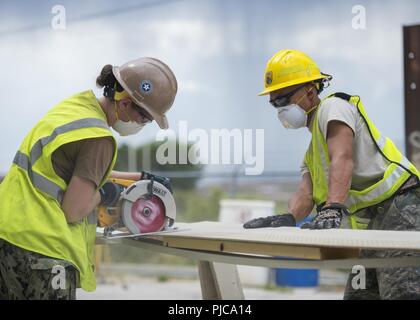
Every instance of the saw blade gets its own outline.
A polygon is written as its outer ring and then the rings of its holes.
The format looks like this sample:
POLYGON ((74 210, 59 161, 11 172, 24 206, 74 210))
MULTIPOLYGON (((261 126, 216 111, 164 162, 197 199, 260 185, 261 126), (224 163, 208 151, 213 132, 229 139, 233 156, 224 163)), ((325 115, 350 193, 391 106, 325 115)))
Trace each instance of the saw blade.
POLYGON ((132 204, 131 209, 124 211, 124 217, 126 221, 130 221, 130 223, 126 223, 126 225, 132 233, 145 233, 156 232, 162 230, 166 226, 167 220, 165 214, 165 208, 163 203, 159 197, 154 195, 149 198, 144 197, 137 200, 132 204))
POLYGON ((176 206, 171 192, 164 186, 156 181, 144 180, 140 180, 127 188, 121 195, 121 222, 132 234, 140 234, 160 231, 172 225, 176 217, 176 206))

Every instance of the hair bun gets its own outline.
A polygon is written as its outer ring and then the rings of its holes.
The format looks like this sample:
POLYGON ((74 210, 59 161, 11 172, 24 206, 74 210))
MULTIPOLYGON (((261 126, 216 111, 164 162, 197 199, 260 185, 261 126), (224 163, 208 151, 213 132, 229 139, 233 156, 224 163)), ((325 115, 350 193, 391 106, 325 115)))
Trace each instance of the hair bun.
POLYGON ((102 87, 108 86, 110 87, 114 87, 116 80, 116 79, 112 71, 112 65, 108 64, 103 67, 99 76, 97 77, 96 82, 97 86, 102 87))

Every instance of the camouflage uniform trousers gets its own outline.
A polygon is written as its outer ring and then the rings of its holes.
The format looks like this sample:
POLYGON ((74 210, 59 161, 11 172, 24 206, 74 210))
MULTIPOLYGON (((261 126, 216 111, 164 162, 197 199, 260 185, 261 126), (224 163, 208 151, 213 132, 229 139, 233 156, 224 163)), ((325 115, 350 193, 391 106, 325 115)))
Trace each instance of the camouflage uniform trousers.
POLYGON ((74 300, 76 297, 76 283, 78 272, 75 267, 66 261, 50 258, 37 253, 25 250, 0 239, 0 300, 74 300), (61 279, 55 278, 61 273, 61 279), (60 279, 64 280, 60 283, 60 279))
MULTIPOLYGON (((352 278, 357 274, 350 274, 347 283, 344 295, 344 299, 406 299, 404 300, 420 299, 420 266, 418 267, 384 268, 366 269, 366 285, 365 289, 352 289, 352 278)), ((395 196, 375 206, 368 208, 372 218, 367 229, 376 230, 420 231, 420 186, 395 196)), ((420 257, 420 252, 393 251, 361 250, 360 258, 379 258, 402 257, 420 257)))

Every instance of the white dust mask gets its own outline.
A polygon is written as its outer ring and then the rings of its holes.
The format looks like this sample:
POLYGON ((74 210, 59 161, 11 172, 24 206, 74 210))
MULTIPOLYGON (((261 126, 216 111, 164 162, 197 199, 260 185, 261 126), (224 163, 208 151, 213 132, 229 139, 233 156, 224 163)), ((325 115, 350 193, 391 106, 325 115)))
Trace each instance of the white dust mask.
MULTIPOLYGON (((318 105, 314 106, 308 111, 306 111, 297 104, 306 96, 302 96, 297 103, 292 104, 282 107, 277 108, 278 113, 278 117, 281 122, 285 128, 290 129, 298 129, 306 126, 308 118, 308 114, 318 107, 318 105)), ((313 89, 311 88, 309 91, 313 89)))
POLYGON ((117 120, 112 126, 114 130, 118 132, 120 136, 124 136, 133 135, 141 131, 145 124, 140 124, 136 122, 132 121, 125 122, 121 120, 117 120))
POLYGON ((115 113, 117 121, 112 125, 112 128, 120 134, 120 136, 126 136, 133 135, 137 133, 142 130, 145 125, 145 123, 139 123, 131 120, 127 122, 121 121, 118 117, 118 113, 116 104, 116 100, 114 104, 115 109, 115 113))
POLYGON ((284 107, 278 108, 278 117, 281 122, 285 128, 292 129, 297 129, 306 126, 308 116, 307 114, 299 105, 295 104, 294 104, 289 105, 284 107))

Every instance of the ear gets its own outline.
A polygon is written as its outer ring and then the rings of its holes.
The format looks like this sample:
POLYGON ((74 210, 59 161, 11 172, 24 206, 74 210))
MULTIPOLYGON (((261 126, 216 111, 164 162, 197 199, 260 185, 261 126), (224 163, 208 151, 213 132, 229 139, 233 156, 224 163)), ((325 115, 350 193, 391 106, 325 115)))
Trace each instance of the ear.
POLYGON ((122 99, 118 102, 120 105, 120 107, 124 108, 126 110, 132 105, 132 101, 128 98, 124 98, 122 99))

